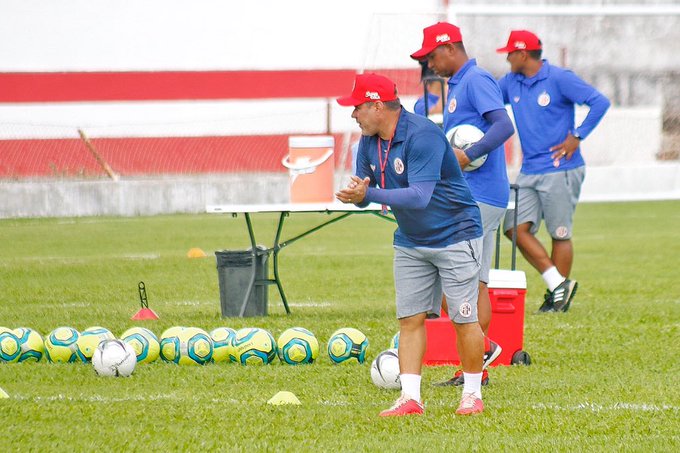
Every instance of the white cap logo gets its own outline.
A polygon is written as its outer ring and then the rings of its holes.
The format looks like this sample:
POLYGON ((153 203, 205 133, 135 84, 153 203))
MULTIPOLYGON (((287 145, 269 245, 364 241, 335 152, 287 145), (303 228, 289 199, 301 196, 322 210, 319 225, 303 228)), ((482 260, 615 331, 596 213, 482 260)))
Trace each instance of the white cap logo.
POLYGON ((435 41, 439 43, 446 42, 450 41, 450 37, 449 34, 445 33, 446 34, 437 35, 435 39, 435 41))
POLYGON ((366 90, 365 97, 374 100, 380 100, 380 97, 379 93, 375 92, 367 91, 366 90))
POLYGON ((515 41, 514 46, 517 49, 525 49, 526 47, 526 43, 523 41, 515 41))

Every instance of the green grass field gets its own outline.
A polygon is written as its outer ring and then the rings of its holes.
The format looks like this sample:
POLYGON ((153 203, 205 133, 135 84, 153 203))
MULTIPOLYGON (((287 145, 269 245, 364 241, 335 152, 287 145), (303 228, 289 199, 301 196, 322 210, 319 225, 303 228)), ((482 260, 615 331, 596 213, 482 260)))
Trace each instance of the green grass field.
MULTIPOLYGON (((0 401, 0 416, 5 434, 0 437, 0 451, 454 451, 680 451, 680 202, 582 204, 577 211, 573 276, 581 285, 569 313, 535 315, 545 289, 540 277, 520 258, 517 266, 528 273, 524 348, 533 358, 532 366, 493 367, 490 386, 483 388, 486 410, 482 416, 463 418, 454 415, 461 389, 431 387, 432 382, 448 377, 452 368, 426 367, 423 374, 424 417, 383 420, 376 416, 399 395, 375 387, 370 381, 369 362, 388 345, 398 326, 394 316, 391 236, 394 225, 371 216, 354 216, 328 227, 286 248, 281 254, 281 274, 293 313, 286 315, 276 291, 271 287, 268 318, 221 318, 214 250, 244 248, 248 245, 244 219, 217 215, 186 215, 139 218, 0 220, 0 327, 31 327, 44 335, 60 325, 81 329, 100 324, 118 335, 135 324, 160 332, 174 325, 195 326, 210 330, 218 326, 267 328, 275 337, 288 327, 301 326, 314 331, 323 348, 316 364, 294 367, 278 363, 257 368, 223 363, 200 367, 182 367, 160 362, 139 365, 131 378, 98 378, 90 365, 37 363, 0 364, 0 385, 11 397, 0 401), (333 331, 341 327, 357 327, 371 340, 367 363, 331 365, 324 344, 333 331), (150 305, 161 319, 136 323, 129 319, 139 309, 138 282, 145 281, 150 305), (294 391, 303 405, 272 407, 265 402, 279 390, 294 391), (190 247, 200 247, 210 255, 204 259, 187 259, 190 247)), ((286 236, 291 236, 324 218, 317 214, 295 214, 287 221, 286 236)), ((272 243, 275 216, 254 216, 261 243, 272 243)), ((510 255, 508 241, 503 242, 503 267, 507 267, 510 255)))

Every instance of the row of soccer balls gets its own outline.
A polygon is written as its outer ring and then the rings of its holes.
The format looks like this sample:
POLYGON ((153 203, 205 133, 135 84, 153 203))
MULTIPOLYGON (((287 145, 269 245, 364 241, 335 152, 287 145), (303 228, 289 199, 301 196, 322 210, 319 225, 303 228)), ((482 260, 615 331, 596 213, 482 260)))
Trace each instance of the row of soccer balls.
MULTIPOLYGON (((50 362, 92 362, 96 373, 105 376, 130 376, 138 362, 147 363, 158 359, 179 364, 201 365, 211 362, 237 362, 243 365, 272 363, 278 355, 281 362, 294 365, 314 363, 319 353, 319 343, 313 333, 304 328, 296 327, 285 330, 276 341, 267 330, 259 328, 247 328, 236 330, 224 327, 217 328, 208 333, 199 328, 173 327, 164 331, 159 339, 151 330, 140 327, 129 328, 117 340, 108 329, 96 326, 80 332, 70 327, 60 327, 52 331, 44 340, 38 332, 29 328, 8 329, 0 326, 0 362, 40 361, 44 355, 50 362)), ((353 358, 364 364, 369 342, 362 332, 353 328, 341 328, 333 333, 328 342, 328 356, 333 363, 341 363, 353 358)), ((378 387, 392 389, 400 388, 398 357, 397 352, 399 337, 398 332, 392 339, 388 350, 381 352, 371 364, 371 378, 378 387)))
MULTIPOLYGON (((272 363, 277 356, 283 363, 294 364, 314 363, 319 353, 319 342, 312 332, 304 328, 296 327, 285 330, 276 341, 267 330, 259 328, 245 328, 236 330, 222 326, 209 332, 193 327, 172 327, 164 331, 159 339, 151 330, 134 326, 123 333, 119 339, 133 347, 138 362, 148 363, 160 358, 165 361, 185 365, 200 365, 212 362, 236 362, 244 365, 272 363)), ((24 327, 12 330, 0 326, 0 362, 40 361, 44 355, 49 362, 87 362, 91 360, 100 342, 116 338, 108 329, 96 326, 80 332, 70 327, 58 327, 44 338, 34 330, 24 327)), ((360 363, 364 363, 369 342, 362 332, 353 328, 341 328, 331 335, 327 347, 330 360, 336 364, 354 358, 360 363)), ((391 347, 395 347, 399 337, 394 337, 391 347)))

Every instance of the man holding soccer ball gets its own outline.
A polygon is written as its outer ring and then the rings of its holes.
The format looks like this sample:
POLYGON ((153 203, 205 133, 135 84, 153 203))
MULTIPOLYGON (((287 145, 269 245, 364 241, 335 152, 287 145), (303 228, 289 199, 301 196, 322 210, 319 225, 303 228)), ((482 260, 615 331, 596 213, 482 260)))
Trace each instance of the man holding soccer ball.
MULTIPOLYGON (((569 278, 573 261, 573 246, 571 240, 574 213, 585 174, 585 165, 579 146, 601 120, 610 105, 608 98, 571 72, 541 59, 542 43, 534 33, 524 30, 513 30, 505 46, 496 50, 500 53, 506 53, 511 71, 499 80, 505 103, 512 106, 523 154, 521 171, 516 182, 520 186, 517 223, 517 245, 528 262, 540 272, 547 286, 544 302, 539 311, 544 312, 568 310, 578 287, 577 282, 569 278), (552 239, 551 256, 535 236, 542 219, 552 239), (579 128, 574 125, 575 104, 586 104, 591 109, 579 128)), ((512 212, 507 212, 504 224, 506 236, 512 237, 512 212)))
POLYGON ((336 192, 336 198, 342 202, 364 206, 371 202, 390 206, 399 226, 394 234, 394 272, 397 316, 400 324, 399 359, 402 394, 392 407, 379 413, 385 417, 424 413, 420 395, 422 362, 426 343, 425 319, 428 315, 439 316, 442 290, 447 297, 449 312, 457 333, 458 349, 466 379, 461 402, 455 413, 463 415, 483 412, 481 389, 483 336, 477 317, 477 303, 482 231, 480 213, 443 131, 430 120, 406 111, 401 105, 394 83, 385 77, 375 74, 359 74, 356 78, 352 93, 337 100, 340 105, 354 107, 352 115, 361 128, 356 174, 346 188, 336 192))
MULTIPOLYGON (((458 125, 473 125, 485 134, 478 142, 464 150, 453 148, 462 169, 486 154, 486 160, 483 165, 472 171, 466 171, 464 175, 474 198, 480 207, 484 235, 483 242, 478 303, 479 321, 483 332, 487 334, 491 319, 491 303, 487 287, 496 234, 509 201, 509 185, 505 164, 504 143, 515 131, 503 103, 501 92, 496 81, 491 74, 477 66, 475 59, 469 59, 462 41, 460 29, 454 25, 442 21, 424 29, 422 47, 410 56, 414 59, 424 61, 440 77, 449 78, 447 100, 444 112, 444 130, 448 132, 458 125)), ((501 347, 485 336, 483 384, 488 384, 489 380, 486 368, 501 354, 501 347)), ((459 370, 450 380, 440 383, 440 385, 465 385, 465 375, 459 370)))

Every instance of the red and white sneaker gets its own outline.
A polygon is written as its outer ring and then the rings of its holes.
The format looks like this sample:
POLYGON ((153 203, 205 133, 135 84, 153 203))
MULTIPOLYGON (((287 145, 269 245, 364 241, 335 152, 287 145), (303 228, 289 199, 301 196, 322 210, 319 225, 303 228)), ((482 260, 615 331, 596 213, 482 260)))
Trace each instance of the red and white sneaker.
POLYGON ((459 406, 455 413, 458 415, 470 415, 482 413, 484 409, 484 405, 482 399, 477 397, 472 393, 467 393, 463 395, 459 406))
POLYGON ((391 408, 382 411, 378 416, 384 417, 414 415, 422 415, 424 412, 424 408, 422 404, 414 399, 408 397, 404 395, 402 395, 391 408))

